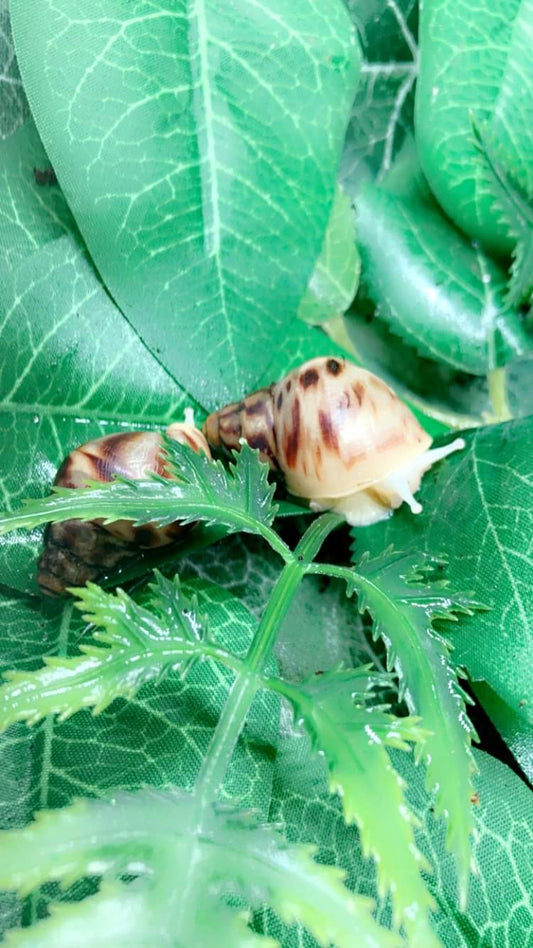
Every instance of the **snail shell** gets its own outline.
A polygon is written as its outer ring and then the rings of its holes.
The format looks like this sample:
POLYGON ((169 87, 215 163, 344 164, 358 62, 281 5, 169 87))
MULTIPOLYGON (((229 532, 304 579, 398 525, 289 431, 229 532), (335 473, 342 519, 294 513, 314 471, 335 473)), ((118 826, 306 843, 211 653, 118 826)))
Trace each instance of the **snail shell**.
POLYGON ((210 445, 238 449, 241 439, 259 450, 263 459, 283 473, 288 491, 310 500, 313 510, 334 509, 343 514, 351 525, 367 525, 385 518, 405 500, 415 514, 422 509, 412 495, 418 490, 423 473, 439 459, 465 446, 461 438, 440 449, 429 450, 432 441, 411 412, 386 383, 375 375, 339 357, 326 357, 309 360, 280 381, 218 411, 207 418, 203 430, 210 445))
MULTIPOLYGON (((105 525, 100 520, 86 521, 72 519, 61 523, 49 524, 45 536, 45 547, 38 566, 38 583, 43 593, 52 596, 63 595, 67 587, 82 585, 89 580, 93 581, 131 557, 139 550, 161 547, 173 543, 185 528, 178 521, 160 528, 150 523, 136 527, 129 521, 121 520, 105 525)), ((163 444, 161 436, 158 432, 141 431, 109 435, 96 439, 80 446, 70 453, 61 466, 54 481, 54 485, 71 488, 84 487, 89 479, 108 483, 115 475, 133 479, 141 479, 151 472, 169 478, 165 458, 161 452, 163 444)), ((166 435, 210 457, 209 448, 202 433, 191 424, 175 423, 167 428, 166 435)))

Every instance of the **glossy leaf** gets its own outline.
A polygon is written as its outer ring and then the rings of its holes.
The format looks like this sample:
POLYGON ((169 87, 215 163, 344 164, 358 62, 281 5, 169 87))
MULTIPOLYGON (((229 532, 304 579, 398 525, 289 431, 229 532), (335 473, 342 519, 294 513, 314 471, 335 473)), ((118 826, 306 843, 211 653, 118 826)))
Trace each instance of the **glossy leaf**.
POLYGON ((55 487, 47 498, 26 501, 20 510, 0 516, 0 534, 23 527, 27 529, 49 522, 61 522, 72 518, 84 520, 103 519, 107 524, 121 519, 131 520, 136 525, 153 522, 163 526, 178 519, 185 524, 198 521, 222 524, 230 529, 261 534, 274 520, 276 510, 272 503, 274 485, 267 483, 268 466, 259 461, 257 452, 243 444, 228 472, 221 463, 195 453, 190 447, 166 440, 168 465, 178 479, 172 480, 155 476, 148 480, 129 481, 118 477, 109 483, 89 482, 87 488, 76 489, 55 487))
POLYGON ((438 945, 429 923, 428 910, 434 906, 420 875, 421 868, 430 869, 415 846, 413 828, 416 824, 404 798, 405 785, 394 769, 386 749, 393 746, 407 751, 409 741, 420 742, 426 738, 416 719, 394 717, 382 707, 364 706, 380 678, 364 667, 357 670, 338 669, 308 678, 298 685, 279 689, 293 704, 295 720, 302 723, 312 742, 313 749, 325 758, 329 774, 329 790, 340 795, 346 824, 358 824, 364 855, 372 855, 376 861, 379 894, 383 897, 390 888, 394 907, 396 925, 403 924, 413 944, 438 945))
POLYGON ((244 393, 267 363, 271 347, 293 320, 320 248, 333 200, 336 173, 350 105, 357 83, 360 56, 356 35, 340 0, 318 9, 312 0, 225 3, 218 0, 153 4, 138 0, 132 10, 120 0, 92 0, 80 21, 77 0, 45 1, 37 9, 27 0, 12 0, 11 8, 19 63, 37 126, 89 250, 109 290, 143 340, 195 399, 211 409, 244 393), (191 348, 202 355, 202 374, 190 358, 191 348))
POLYGON ((509 251, 514 243, 507 228, 494 212, 494 198, 472 133, 471 116, 480 124, 487 124, 490 137, 502 151, 507 169, 529 193, 533 192, 533 172, 530 158, 533 145, 533 88, 531 66, 531 39, 533 35, 533 0, 501 0, 495 5, 485 2, 473 6, 468 0, 428 0, 422 7, 420 33, 420 72, 416 96, 416 135, 422 167, 437 198, 448 215, 470 236, 478 239, 491 251, 499 254, 509 251))
POLYGON ((35 672, 13 671, 3 673, 6 683, 0 690, 0 728, 4 729, 16 721, 24 720, 33 725, 48 714, 58 714, 61 721, 83 708, 92 708, 94 714, 98 714, 118 697, 132 698, 147 681, 160 678, 166 670, 179 670, 183 678, 194 662, 209 657, 218 659, 232 667, 236 660, 205 638, 205 619, 198 615, 196 599, 189 600, 182 592, 177 576, 173 582, 156 573, 156 580, 146 607, 138 604, 121 589, 113 596, 93 584, 77 591, 77 607, 86 611, 83 619, 97 626, 92 643, 79 645, 80 654, 69 658, 53 656, 45 657, 45 667, 35 672))
POLYGON ((355 231, 355 217, 349 199, 340 187, 338 187, 320 255, 317 260, 306 291, 300 302, 298 313, 299 317, 310 324, 320 324, 333 317, 344 313, 351 303, 356 292, 359 279, 360 264, 355 231))
MULTIPOLYGON (((217 944, 218 914, 216 910, 221 888, 230 884, 255 905, 267 899, 290 922, 296 912, 324 948, 333 941, 342 948, 353 945, 354 939, 368 948, 397 944, 397 940, 378 929, 370 914, 368 901, 352 896, 342 884, 342 872, 315 864, 309 847, 289 846, 271 827, 256 825, 246 816, 233 811, 209 812, 199 833, 195 796, 172 791, 145 791, 134 794, 119 794, 108 800, 78 803, 68 809, 40 814, 36 822, 23 829, 2 834, 3 852, 8 859, 0 873, 0 884, 23 891, 48 878, 70 880, 88 874, 121 876, 125 872, 154 877, 150 886, 139 887, 145 905, 157 925, 156 940, 180 939, 191 945, 197 941, 198 920, 206 905, 212 921, 205 944, 217 944), (197 863, 189 858, 191 846, 196 850, 197 863)), ((85 906, 82 902, 82 921, 86 920, 85 906)))
MULTIPOLYGON (((522 780, 507 767, 487 754, 474 749, 474 756, 479 772, 474 777, 476 796, 473 812, 476 833, 472 843, 477 872, 472 875, 467 913, 458 909, 454 860, 446 850, 444 825, 433 816, 434 798, 424 790, 424 777, 420 767, 415 767, 410 755, 392 751, 394 764, 409 787, 408 800, 421 825, 416 834, 417 844, 435 869, 425 879, 438 907, 433 917, 434 930, 445 948, 463 948, 467 945, 498 944, 497 939, 510 946, 525 944, 533 924, 533 911, 529 895, 532 884, 531 854, 533 815, 532 793, 522 780)), ((324 763, 311 759, 308 741, 290 736, 284 740, 279 751, 275 775, 271 819, 283 821, 291 840, 311 839, 319 848, 320 858, 344 867, 355 884, 364 891, 373 891, 375 884, 373 866, 363 859, 354 827, 345 827, 340 800, 336 807, 327 791, 324 763)), ((298 948, 305 943, 303 932, 282 927, 274 916, 264 913, 261 930, 282 941, 284 948, 298 948)), ((390 923, 390 904, 380 901, 377 916, 382 924, 390 923)))
POLYGON ((407 135, 411 134, 413 126, 414 90, 418 67, 417 26, 418 5, 416 0, 346 0, 346 5, 361 36, 363 58, 360 83, 353 103, 341 165, 342 179, 349 194, 353 194, 353 187, 368 168, 379 179, 388 172, 407 135))
POLYGON ((533 721, 531 694, 533 639, 531 624, 533 579, 531 502, 532 474, 530 445, 533 434, 533 419, 528 418, 465 433, 468 449, 444 461, 424 478, 419 496, 424 509, 417 519, 398 512, 389 522, 370 528, 365 534, 365 546, 375 552, 391 541, 407 550, 437 550, 448 558, 447 575, 453 584, 460 583, 474 589, 477 597, 490 607, 490 611, 477 613, 450 635, 453 643, 455 660, 465 667, 473 680, 484 680, 496 695, 524 725, 525 733, 533 721))
POLYGON ((533 348, 533 337, 528 336, 519 312, 508 308, 505 301, 506 275, 491 259, 454 229, 421 186, 406 197, 368 183, 358 193, 356 198, 358 235, 362 260, 362 278, 366 292, 375 305, 378 317, 424 356, 472 375, 482 375, 533 348))
POLYGON ((359 562, 351 580, 347 574, 348 592, 357 591, 359 608, 368 611, 372 617, 374 634, 383 638, 387 646, 389 662, 396 671, 410 712, 421 716, 423 727, 430 733, 418 755, 425 760, 427 771, 426 782, 429 789, 436 789, 436 813, 447 818, 447 844, 456 857, 460 902, 466 904, 471 861, 471 838, 473 819, 471 806, 473 759, 470 745, 475 733, 466 713, 464 696, 448 640, 434 626, 435 620, 457 621, 457 614, 471 615, 473 605, 467 596, 451 592, 447 583, 432 576, 439 564, 423 554, 404 554, 390 549, 373 559, 364 559, 359 562))

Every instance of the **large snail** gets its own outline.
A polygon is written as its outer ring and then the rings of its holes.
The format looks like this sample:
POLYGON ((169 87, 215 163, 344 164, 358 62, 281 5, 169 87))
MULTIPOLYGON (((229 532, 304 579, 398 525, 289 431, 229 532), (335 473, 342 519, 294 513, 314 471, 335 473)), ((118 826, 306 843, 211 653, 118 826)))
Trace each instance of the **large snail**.
MULTIPOLYGON (((140 550, 157 548, 174 542, 184 529, 179 521, 163 527, 148 524, 136 527, 129 521, 123 520, 104 525, 100 520, 86 521, 74 519, 49 525, 45 537, 45 547, 38 566, 38 583, 43 593, 52 596, 61 596, 69 586, 79 586, 90 580, 98 579, 104 572, 115 568, 140 550)), ((139 480, 151 472, 170 478, 162 451, 162 438, 158 432, 140 431, 108 435, 83 444, 70 453, 61 466, 54 481, 55 485, 72 488, 84 487, 88 480, 110 481, 116 475, 139 480)), ((209 448, 202 433, 192 425, 185 423, 173 423, 166 429, 167 436, 209 456, 209 448)))
POLYGON ((343 514, 351 525, 367 525, 385 518, 405 500, 415 514, 422 509, 414 497, 424 473, 437 461, 466 445, 460 437, 444 447, 430 450, 432 439, 422 428, 410 410, 380 378, 342 358, 325 357, 310 360, 291 372, 282 380, 212 414, 206 420, 203 429, 210 446, 239 449, 241 438, 258 450, 272 468, 282 471, 289 493, 308 499, 315 510, 333 509, 343 514))

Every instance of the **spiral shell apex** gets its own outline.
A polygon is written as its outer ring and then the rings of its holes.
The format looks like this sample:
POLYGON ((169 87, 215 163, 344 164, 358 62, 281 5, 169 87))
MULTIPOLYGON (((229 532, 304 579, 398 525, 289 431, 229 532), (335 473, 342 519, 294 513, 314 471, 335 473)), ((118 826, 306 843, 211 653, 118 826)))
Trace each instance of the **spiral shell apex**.
MULTIPOLYGON (((45 547, 38 566, 38 582, 42 592, 51 596, 61 596, 69 586, 78 586, 97 579, 105 572, 112 570, 141 550, 165 546, 174 542, 185 529, 178 521, 162 527, 150 523, 136 527, 129 521, 122 520, 107 524, 99 520, 85 521, 73 519, 59 523, 50 524, 45 535, 45 547)), ((157 432, 139 431, 113 434, 85 443, 71 452, 61 466, 54 481, 55 485, 70 488, 85 487, 88 481, 110 482, 117 475, 133 480, 141 479, 151 473, 170 478, 162 448, 162 436, 157 432)), ((173 423, 166 429, 167 436, 210 457, 210 450, 202 433, 192 425, 184 423, 173 423)))
POLYGON ((423 473, 437 460, 465 446, 461 438, 442 448, 429 450, 432 440, 408 408, 380 377, 336 356, 310 360, 291 372, 279 382, 209 416, 203 428, 210 445, 238 448, 241 437, 260 451, 263 458, 284 474, 287 488, 291 493, 308 499, 314 509, 337 509, 352 525, 366 525, 385 518, 405 500, 416 514, 422 509, 413 496, 418 489, 423 473))

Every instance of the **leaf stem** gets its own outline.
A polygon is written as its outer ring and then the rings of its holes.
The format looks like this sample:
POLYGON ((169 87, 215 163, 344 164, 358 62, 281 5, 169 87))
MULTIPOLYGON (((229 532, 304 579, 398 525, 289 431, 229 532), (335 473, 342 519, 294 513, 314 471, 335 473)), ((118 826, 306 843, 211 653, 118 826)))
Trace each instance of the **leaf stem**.
POLYGON ((298 588, 310 565, 328 534, 345 521, 338 514, 326 513, 313 522, 303 536, 281 572, 272 592, 246 657, 232 687, 200 770, 195 788, 198 795, 204 802, 204 809, 212 801, 222 781, 256 691, 261 684, 261 673, 271 653, 282 623, 298 588))

